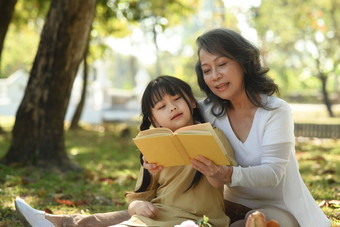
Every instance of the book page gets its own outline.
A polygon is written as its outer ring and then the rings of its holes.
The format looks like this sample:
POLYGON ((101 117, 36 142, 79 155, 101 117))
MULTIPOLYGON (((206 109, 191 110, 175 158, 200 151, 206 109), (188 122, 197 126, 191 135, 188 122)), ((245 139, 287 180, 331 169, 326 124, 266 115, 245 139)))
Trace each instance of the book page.
POLYGON ((140 131, 136 137, 136 138, 143 137, 162 136, 167 135, 172 135, 173 133, 170 129, 166 128, 151 128, 151 129, 140 131))
POLYGON ((187 126, 177 129, 174 133, 182 133, 184 131, 209 131, 209 127, 212 128, 211 124, 209 123, 204 123, 200 124, 196 124, 187 126))
POLYGON ((205 123, 203 124, 199 124, 186 126, 179 129, 178 129, 174 132, 167 128, 153 128, 141 131, 140 131, 136 137, 149 136, 156 134, 161 135, 170 135, 175 133, 188 134, 208 134, 209 131, 213 130, 212 125, 211 127, 210 123, 205 123))
POLYGON ((175 132, 175 134, 179 134, 184 135, 184 134, 191 135, 212 135, 211 132, 207 131, 195 130, 182 130, 184 131, 175 132))

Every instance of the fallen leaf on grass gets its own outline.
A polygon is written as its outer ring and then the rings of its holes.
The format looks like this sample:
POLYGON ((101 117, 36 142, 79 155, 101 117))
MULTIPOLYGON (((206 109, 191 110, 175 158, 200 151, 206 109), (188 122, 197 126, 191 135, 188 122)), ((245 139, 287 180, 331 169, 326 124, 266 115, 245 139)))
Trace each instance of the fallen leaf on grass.
POLYGON ((112 177, 101 177, 97 180, 101 182, 105 182, 109 184, 115 183, 113 182, 118 178, 112 177))
POLYGON ((74 206, 85 205, 87 204, 87 200, 75 201, 68 200, 56 199, 56 200, 58 203, 70 206, 74 206))
POLYGON ((52 214, 54 213, 48 208, 46 208, 44 209, 45 213, 52 214))
POLYGON ((314 156, 316 157, 306 158, 306 160, 313 161, 319 161, 317 162, 325 161, 325 158, 321 156, 314 156))

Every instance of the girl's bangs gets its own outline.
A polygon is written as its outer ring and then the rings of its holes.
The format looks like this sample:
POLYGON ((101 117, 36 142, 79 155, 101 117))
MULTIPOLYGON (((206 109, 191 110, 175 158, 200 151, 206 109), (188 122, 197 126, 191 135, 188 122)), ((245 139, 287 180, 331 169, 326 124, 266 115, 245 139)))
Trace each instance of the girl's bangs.
POLYGON ((169 81, 161 81, 163 82, 156 83, 154 87, 153 88, 151 100, 151 104, 153 108, 158 102, 162 100, 165 95, 167 95, 174 96, 179 94, 182 95, 179 88, 177 86, 177 90, 175 84, 173 84, 169 81))

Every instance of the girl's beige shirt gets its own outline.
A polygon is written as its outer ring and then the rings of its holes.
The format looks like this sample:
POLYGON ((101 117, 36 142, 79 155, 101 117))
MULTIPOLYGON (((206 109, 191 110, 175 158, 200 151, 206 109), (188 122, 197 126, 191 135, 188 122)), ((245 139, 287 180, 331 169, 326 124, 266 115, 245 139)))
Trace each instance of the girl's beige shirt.
MULTIPOLYGON (((171 227, 177 225, 186 220, 200 220, 204 215, 209 218, 209 222, 212 226, 221 227, 229 226, 230 220, 227 215, 226 217, 223 196, 223 188, 215 188, 209 184, 204 174, 197 185, 185 192, 194 177, 196 170, 190 165, 186 165, 184 166, 177 166, 164 168, 161 172, 153 176, 153 178, 149 188, 146 192, 138 193, 130 193, 126 196, 130 201, 137 200, 144 200, 152 202, 158 209, 158 217, 153 219, 138 215, 133 215, 129 220, 121 223, 128 226, 148 226, 171 227)), ((143 169, 142 171, 142 167, 139 176, 137 180, 136 189, 141 185, 143 169)), ((230 157, 230 154, 224 154, 229 157, 230 157)), ((223 137, 225 138, 222 132, 223 137)))

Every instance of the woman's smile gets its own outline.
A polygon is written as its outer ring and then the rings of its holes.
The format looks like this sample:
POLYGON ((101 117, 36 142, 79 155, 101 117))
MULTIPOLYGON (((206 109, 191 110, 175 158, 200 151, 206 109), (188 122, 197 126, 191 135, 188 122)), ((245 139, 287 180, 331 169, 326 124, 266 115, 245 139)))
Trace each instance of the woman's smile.
POLYGON ((229 87, 230 83, 231 82, 227 82, 225 83, 221 83, 214 87, 219 91, 220 92, 221 92, 225 90, 229 87))

